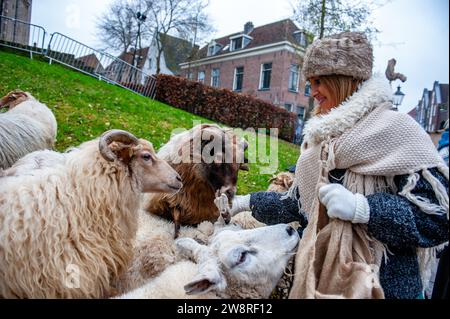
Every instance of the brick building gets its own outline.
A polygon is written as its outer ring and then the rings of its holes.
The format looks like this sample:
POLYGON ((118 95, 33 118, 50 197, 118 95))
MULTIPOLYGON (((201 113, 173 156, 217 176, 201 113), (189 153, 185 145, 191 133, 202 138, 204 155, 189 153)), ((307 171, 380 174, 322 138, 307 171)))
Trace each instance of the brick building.
POLYGON ((299 115, 299 121, 302 125, 311 108, 309 96, 309 89, 301 81, 300 68, 307 43, 306 34, 295 25, 290 19, 287 19, 255 28, 251 22, 245 24, 243 31, 212 40, 209 44, 200 49, 196 60, 186 62, 181 64, 182 76, 216 87, 229 89, 239 93, 250 95, 286 109, 299 115))
MULTIPOLYGON (((2 19, 0 25, 0 40, 4 41, 11 42, 19 43, 25 45, 29 45, 30 31, 29 26, 25 24, 19 23, 15 23, 10 20, 2 19)), ((0 0, 0 16, 4 16, 26 22, 30 24, 31 18, 32 0, 0 0)))
MULTIPOLYGON (((164 37, 164 47, 160 59, 160 73, 172 75, 180 75, 180 63, 186 60, 194 52, 198 51, 198 46, 193 47, 189 41, 173 36, 160 34, 162 35, 159 36, 164 37)), ((156 39, 153 39, 150 46, 135 51, 133 47, 129 52, 123 53, 118 56, 119 59, 133 65, 146 74, 153 75, 157 73, 157 50, 156 39)), ((107 67, 105 71, 108 75, 109 78, 115 78, 117 82, 135 82, 143 84, 147 83, 145 78, 143 80, 139 74, 136 79, 130 74, 132 70, 121 70, 122 64, 114 62, 107 67)))
POLYGON ((431 90, 425 88, 417 106, 407 114, 412 116, 430 135, 432 137, 433 141, 437 143, 446 123, 449 117, 449 84, 441 84, 437 81, 435 81, 431 90))

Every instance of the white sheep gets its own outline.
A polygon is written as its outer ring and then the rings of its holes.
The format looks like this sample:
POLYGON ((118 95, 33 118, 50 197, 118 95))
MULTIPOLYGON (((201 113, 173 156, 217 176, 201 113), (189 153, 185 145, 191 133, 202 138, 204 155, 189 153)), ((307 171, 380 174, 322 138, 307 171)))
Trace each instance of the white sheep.
POLYGON ((30 175, 34 175, 45 172, 46 169, 50 167, 54 167, 65 163, 65 153, 61 153, 49 150, 43 150, 30 153, 26 155, 13 164, 10 168, 3 170, 0 169, 0 177, 11 176, 30 175))
POLYGON ((36 150, 53 149, 56 140, 57 128, 56 118, 50 109, 44 104, 39 102, 29 93, 18 90, 11 92, 0 100, 0 108, 9 108, 8 112, 0 113, 0 169, 5 169, 13 165, 19 159, 25 155, 36 150))
POLYGON ((229 226, 218 230, 212 237, 209 246, 203 245, 190 238, 181 238, 175 241, 180 253, 195 261, 180 261, 170 266, 158 276, 141 287, 118 297, 123 299, 170 298, 182 299, 191 298, 248 298, 252 299, 263 298, 268 298, 283 272, 299 241, 299 236, 293 227, 283 224, 269 226, 246 230, 242 230, 238 227, 229 226))
MULTIPOLYGON (((175 241, 173 237, 173 222, 167 220, 156 215, 150 214, 143 210, 139 210, 138 229, 133 245, 133 259, 127 271, 118 283, 117 288, 118 293, 124 293, 137 288, 141 286, 150 279, 155 277, 165 270, 166 268, 180 260, 176 250, 175 241)), ((208 243, 215 230, 223 227, 223 220, 215 224, 205 221, 196 226, 180 226, 180 237, 185 237, 194 239, 199 242, 208 243)), ((244 212, 234 216, 231 220, 231 225, 235 225, 244 229, 266 226, 252 217, 251 212, 244 212)))
POLYGON ((142 192, 175 192, 181 188, 180 176, 164 161, 158 158, 151 144, 145 140, 140 140, 128 132, 117 130, 105 132, 100 139, 83 143, 79 148, 64 154, 64 159, 52 168, 44 165, 33 171, 32 167, 20 174, 0 177, 0 298, 98 298, 113 295, 115 282, 127 268, 132 256, 132 242, 136 233, 139 202, 142 192))
MULTIPOLYGON (((135 239, 133 243, 133 259, 130 263, 128 269, 117 284, 117 293, 123 293, 135 289, 142 285, 150 279, 155 277, 165 270, 165 269, 179 260, 173 236, 173 222, 167 220, 155 215, 150 214, 141 209, 138 214, 138 228, 135 239)), ((188 237, 206 243, 214 231, 214 225, 206 221, 196 227, 184 226, 180 226, 180 237, 188 237)))

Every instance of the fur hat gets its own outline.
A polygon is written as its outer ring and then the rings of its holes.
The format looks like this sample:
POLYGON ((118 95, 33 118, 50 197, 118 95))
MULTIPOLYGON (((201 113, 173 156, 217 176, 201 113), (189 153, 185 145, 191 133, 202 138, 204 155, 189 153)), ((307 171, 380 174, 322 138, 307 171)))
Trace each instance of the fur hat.
POLYGON ((316 40, 309 46, 305 54, 302 72, 304 79, 308 79, 312 77, 336 74, 341 75, 351 76, 358 79, 366 80, 371 77, 373 64, 373 49, 365 34, 360 32, 345 32, 328 37, 316 40))

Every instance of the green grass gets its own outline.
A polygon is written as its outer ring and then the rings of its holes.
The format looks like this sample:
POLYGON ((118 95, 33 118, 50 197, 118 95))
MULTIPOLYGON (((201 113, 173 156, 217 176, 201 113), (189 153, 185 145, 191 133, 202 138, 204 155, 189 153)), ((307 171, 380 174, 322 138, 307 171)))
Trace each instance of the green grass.
MULTIPOLYGON (((76 146, 83 142, 97 137, 106 130, 114 128, 127 130, 139 137, 147 139, 152 142, 156 149, 169 140, 173 130, 177 128, 191 129, 194 121, 200 121, 205 124, 213 122, 159 102, 138 95, 118 87, 101 82, 96 79, 55 64, 51 65, 36 59, 32 60, 26 57, 0 51, 0 97, 15 89, 21 89, 29 92, 42 102, 47 104, 54 113, 58 122, 58 131, 56 147, 59 151, 63 151, 70 146, 76 146)), ((250 172, 241 172, 239 176, 238 193, 243 194, 266 189, 272 174, 262 174, 260 170, 264 158, 256 156, 257 163, 250 163, 250 172)), ((281 140, 273 139, 272 142, 278 143, 277 160, 276 172, 283 171, 290 165, 295 163, 299 155, 299 147, 281 140)), ((265 144, 266 155, 276 151, 274 147, 270 150, 270 143, 265 144)), ((253 141, 257 136, 251 133, 248 138, 253 141)))

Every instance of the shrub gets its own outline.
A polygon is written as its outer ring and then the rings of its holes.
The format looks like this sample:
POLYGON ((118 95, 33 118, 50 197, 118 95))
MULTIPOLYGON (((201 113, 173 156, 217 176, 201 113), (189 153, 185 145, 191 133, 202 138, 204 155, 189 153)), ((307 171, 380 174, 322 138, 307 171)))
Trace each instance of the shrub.
POLYGON ((248 96, 235 93, 227 89, 218 89, 203 84, 178 77, 161 74, 157 76, 156 99, 162 102, 187 111, 194 114, 234 127, 245 129, 250 128, 279 128, 279 137, 290 142, 294 139, 297 118, 294 114, 267 102, 248 96))

